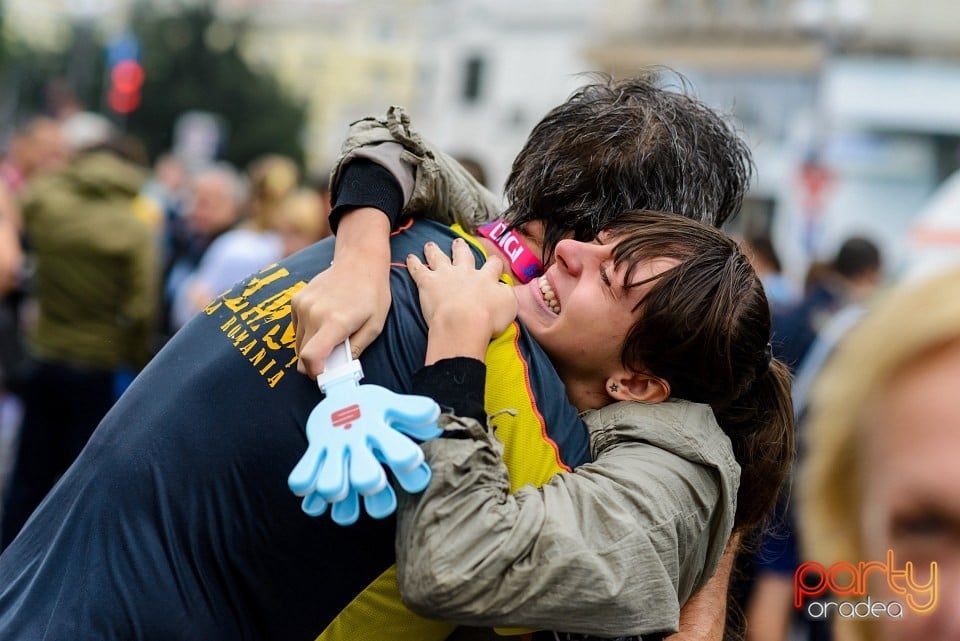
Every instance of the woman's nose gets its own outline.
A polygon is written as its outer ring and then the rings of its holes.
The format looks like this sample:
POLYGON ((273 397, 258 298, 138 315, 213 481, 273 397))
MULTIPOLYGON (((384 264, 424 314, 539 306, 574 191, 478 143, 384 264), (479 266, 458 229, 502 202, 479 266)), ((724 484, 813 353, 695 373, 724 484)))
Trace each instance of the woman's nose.
POLYGON ((584 251, 583 249, 584 243, 570 239, 563 239, 556 244, 554 252, 556 263, 560 269, 573 275, 577 275, 581 272, 583 267, 584 251))

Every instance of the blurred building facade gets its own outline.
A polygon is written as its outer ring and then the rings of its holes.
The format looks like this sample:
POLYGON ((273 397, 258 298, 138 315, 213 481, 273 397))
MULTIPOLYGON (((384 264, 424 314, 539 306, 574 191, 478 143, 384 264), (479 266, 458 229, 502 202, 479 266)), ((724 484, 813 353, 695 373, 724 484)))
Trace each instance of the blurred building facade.
POLYGON ((758 171, 754 190, 739 225, 771 230, 788 268, 798 280, 809 261, 831 255, 846 236, 858 233, 877 239, 895 265, 905 257, 903 237, 937 185, 960 165, 958 153, 960 69, 960 5, 948 0, 923 0, 913 3, 891 0, 611 0, 605 4, 606 18, 587 57, 601 67, 623 75, 643 63, 666 64, 685 72, 702 98, 736 116, 755 151, 758 171))
POLYGON ((347 0, 286 1, 276 0, 232 0, 227 6, 250 17, 253 27, 247 41, 247 57, 258 66, 276 73, 284 84, 309 101, 309 129, 304 134, 308 162, 315 170, 328 166, 334 157, 348 124, 360 116, 383 112, 387 104, 411 104, 419 83, 419 62, 424 39, 424 27, 419 17, 423 11, 426 0, 376 0, 360 3, 347 0))

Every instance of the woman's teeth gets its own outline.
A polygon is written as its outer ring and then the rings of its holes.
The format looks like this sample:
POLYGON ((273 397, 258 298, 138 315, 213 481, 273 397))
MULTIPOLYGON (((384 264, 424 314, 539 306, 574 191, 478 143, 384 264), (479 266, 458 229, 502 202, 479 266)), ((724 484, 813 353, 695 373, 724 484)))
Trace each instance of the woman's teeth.
POLYGON ((560 310, 560 305, 555 293, 544 275, 538 278, 539 287, 545 302, 555 314, 559 314, 560 310))

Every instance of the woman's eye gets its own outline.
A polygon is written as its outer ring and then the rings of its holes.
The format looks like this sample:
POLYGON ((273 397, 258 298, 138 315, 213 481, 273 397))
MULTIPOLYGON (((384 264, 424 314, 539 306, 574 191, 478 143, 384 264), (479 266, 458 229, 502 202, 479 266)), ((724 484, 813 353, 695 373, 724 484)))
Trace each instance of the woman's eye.
POLYGON ((922 514, 897 516, 893 522, 892 533, 895 539, 907 539, 930 538, 947 534, 950 529, 950 523, 944 516, 936 513, 926 513, 922 514))

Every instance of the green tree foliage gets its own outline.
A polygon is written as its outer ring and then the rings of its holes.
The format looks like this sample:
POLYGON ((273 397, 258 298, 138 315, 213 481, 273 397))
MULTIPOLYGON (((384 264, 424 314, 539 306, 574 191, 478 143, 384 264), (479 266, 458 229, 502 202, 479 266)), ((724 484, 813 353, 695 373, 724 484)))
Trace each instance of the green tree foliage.
MULTIPOLYGON (((101 73, 102 69, 81 64, 80 56, 75 55, 76 38, 72 37, 64 51, 55 51, 36 49, 20 39, 4 33, 3 44, 3 54, 0 60, 0 112, 5 120, 4 125, 11 128, 19 119, 40 113, 54 113, 67 96, 84 101, 96 98, 99 87, 90 87, 89 83, 71 82, 70 77, 88 71, 93 74, 101 73)), ((99 53, 94 49, 94 65, 99 62, 99 53)))
MULTIPOLYGON (((270 74, 253 69, 239 53, 246 30, 245 24, 222 22, 209 7, 186 6, 176 13, 163 13, 144 2, 136 14, 131 28, 140 41, 141 61, 146 73, 140 107, 127 117, 111 116, 128 132, 143 141, 151 158, 171 148, 174 123, 184 112, 196 110, 215 113, 226 126, 226 140, 219 156, 243 168, 253 159, 265 153, 281 153, 303 164, 302 135, 306 118, 306 105, 286 91, 270 74)), ((76 25, 61 51, 38 50, 19 38, 0 39, 0 112, 7 129, 19 117, 36 113, 57 114, 68 104, 109 115, 105 98, 108 82, 104 51, 106 46, 92 24, 76 25)), ((4 17, 0 8, 0 28, 4 17)))
POLYGON ((217 18, 209 7, 188 7, 175 14, 160 14, 145 2, 134 17, 133 30, 140 41, 142 63, 146 73, 141 106, 126 119, 127 130, 143 139, 152 157, 170 148, 175 120, 186 111, 197 110, 211 112, 221 117, 226 125, 226 143, 221 156, 242 168, 259 155, 269 152, 287 155, 302 164, 303 156, 301 137, 306 117, 306 104, 287 93, 274 77, 253 69, 239 53, 246 29, 243 23, 226 23, 217 18))

